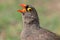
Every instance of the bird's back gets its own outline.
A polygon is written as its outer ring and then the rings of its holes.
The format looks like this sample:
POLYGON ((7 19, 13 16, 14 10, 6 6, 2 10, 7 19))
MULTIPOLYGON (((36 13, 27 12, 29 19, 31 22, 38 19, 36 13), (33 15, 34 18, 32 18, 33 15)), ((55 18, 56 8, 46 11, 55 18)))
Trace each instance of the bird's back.
POLYGON ((21 34, 21 40, 60 40, 60 37, 56 35, 56 34, 51 32, 47 30, 42 28, 38 29, 28 29, 30 28, 23 30, 21 34))

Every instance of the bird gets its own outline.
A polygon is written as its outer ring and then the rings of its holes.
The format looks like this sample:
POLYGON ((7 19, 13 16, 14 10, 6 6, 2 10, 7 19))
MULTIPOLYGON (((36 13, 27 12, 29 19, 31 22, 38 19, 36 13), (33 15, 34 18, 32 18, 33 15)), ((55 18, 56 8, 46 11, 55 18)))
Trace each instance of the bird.
POLYGON ((36 9, 31 5, 24 4, 20 4, 18 5, 22 7, 21 11, 20 9, 18 10, 16 10, 22 14, 23 26, 23 28, 21 34, 20 33, 21 40, 60 40, 60 36, 55 33, 52 32, 46 29, 41 27, 39 21, 38 15, 36 9))

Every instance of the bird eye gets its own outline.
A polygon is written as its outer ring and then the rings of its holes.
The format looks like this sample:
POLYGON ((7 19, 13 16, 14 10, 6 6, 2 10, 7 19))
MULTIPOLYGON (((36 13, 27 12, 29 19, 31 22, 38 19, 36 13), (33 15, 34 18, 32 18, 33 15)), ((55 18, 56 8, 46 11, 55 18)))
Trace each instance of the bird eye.
POLYGON ((27 11, 31 11, 33 9, 31 8, 27 8, 27 11))

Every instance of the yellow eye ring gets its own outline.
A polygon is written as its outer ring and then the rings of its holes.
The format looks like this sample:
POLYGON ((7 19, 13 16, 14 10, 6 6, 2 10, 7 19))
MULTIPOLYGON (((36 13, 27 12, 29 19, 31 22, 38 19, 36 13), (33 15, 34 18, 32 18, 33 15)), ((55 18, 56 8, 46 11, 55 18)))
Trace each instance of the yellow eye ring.
POLYGON ((29 8, 28 7, 27 11, 31 11, 33 9, 29 8))

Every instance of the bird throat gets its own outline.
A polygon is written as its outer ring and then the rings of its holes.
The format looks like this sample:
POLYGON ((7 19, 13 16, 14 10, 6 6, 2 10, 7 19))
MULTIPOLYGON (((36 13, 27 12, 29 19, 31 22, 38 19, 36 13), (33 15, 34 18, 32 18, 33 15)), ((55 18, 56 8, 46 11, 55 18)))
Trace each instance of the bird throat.
POLYGON ((35 19, 33 20, 32 20, 28 22, 25 20, 23 22, 23 28, 30 28, 35 29, 40 28, 39 24, 39 20, 35 19))

